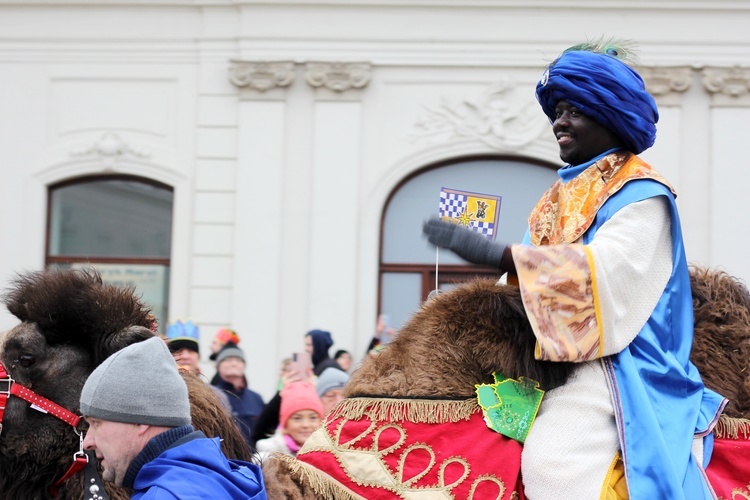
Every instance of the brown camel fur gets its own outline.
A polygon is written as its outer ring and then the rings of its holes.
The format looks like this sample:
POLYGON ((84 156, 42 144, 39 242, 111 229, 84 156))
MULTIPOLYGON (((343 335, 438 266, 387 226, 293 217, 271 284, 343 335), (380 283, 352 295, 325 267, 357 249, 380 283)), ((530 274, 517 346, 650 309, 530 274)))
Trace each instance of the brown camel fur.
POLYGON ((345 396, 382 395, 393 397, 473 397, 475 384, 492 382, 492 372, 500 371, 509 378, 523 376, 539 381, 541 386, 548 390, 565 383, 573 364, 540 362, 533 359, 534 337, 524 311, 519 289, 512 286, 497 286, 494 280, 474 280, 450 292, 440 294, 424 303, 381 354, 365 360, 346 385, 345 396))
MULTIPOLYGON (((543 389, 548 390, 563 384, 570 372, 570 364, 538 361, 534 359, 535 340, 525 315, 518 287, 498 286, 494 281, 485 279, 468 283, 425 302, 399 333, 391 344, 376 356, 367 358, 353 375, 345 389, 346 397, 385 396, 398 398, 431 397, 472 398, 475 384, 492 383, 492 373, 497 370, 512 378, 523 376, 540 382, 543 389)), ((750 343, 750 294, 742 283, 723 272, 694 267, 691 271, 695 310, 695 339, 692 359, 703 375, 707 386, 732 399, 732 404, 727 409, 727 416, 750 418, 750 379, 747 368, 750 343)), ((269 499, 319 499, 322 491, 319 484, 312 484, 309 475, 303 474, 291 458, 275 455, 264 461, 263 468, 269 499)), ((336 499, 359 498, 344 491, 336 491, 336 499)))
POLYGON ((692 268, 691 273, 691 281, 695 320, 695 333, 691 360, 698 368, 706 386, 721 394, 730 400, 724 412, 729 417, 750 419, 750 372, 748 364, 750 357, 750 293, 743 283, 721 270, 710 270, 703 268, 692 268))
MULTIPOLYGON (((128 345, 151 337, 154 320, 149 310, 131 290, 104 284, 96 271, 57 270, 31 273, 17 277, 5 297, 5 305, 21 322, 4 334, 0 343, 0 360, 16 382, 74 412, 78 413, 80 392, 86 379, 93 369, 111 354, 128 345)), ((27 402, 13 396, 8 401, 0 437, 0 489, 4 500, 50 499, 49 488, 71 463, 73 454, 78 450, 79 439, 71 426, 51 416, 32 409, 27 402)), ((231 416, 208 385, 194 375, 183 374, 189 391, 194 426, 211 437, 220 436, 224 439, 222 445, 228 457, 249 459, 250 452, 231 416)), ((62 485, 58 498, 69 499, 83 498, 82 476, 78 475, 62 485)), ((110 485, 105 486, 112 500, 130 498, 128 492, 110 485)), ((86 429, 84 420, 77 427, 81 431, 86 429)))

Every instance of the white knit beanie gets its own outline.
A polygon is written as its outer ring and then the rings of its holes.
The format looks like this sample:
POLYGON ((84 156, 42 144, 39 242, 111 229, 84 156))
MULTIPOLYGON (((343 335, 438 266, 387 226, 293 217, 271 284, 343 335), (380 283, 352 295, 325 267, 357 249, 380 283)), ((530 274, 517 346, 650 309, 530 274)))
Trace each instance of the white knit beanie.
POLYGON ((245 362, 245 359, 243 351, 233 343, 228 343, 218 352, 216 360, 216 366, 218 367, 221 363, 221 362, 230 357, 236 357, 245 362))
POLYGON ((339 389, 344 388, 350 377, 346 372, 334 367, 330 367, 325 369, 317 379, 316 388, 318 396, 322 398, 325 393, 332 389, 339 389))
POLYGON ((191 418, 187 387, 178 370, 175 362, 164 341, 157 337, 130 345, 111 355, 91 373, 82 390, 80 398, 80 411, 85 416, 109 421, 170 427, 177 427, 191 424, 191 418))

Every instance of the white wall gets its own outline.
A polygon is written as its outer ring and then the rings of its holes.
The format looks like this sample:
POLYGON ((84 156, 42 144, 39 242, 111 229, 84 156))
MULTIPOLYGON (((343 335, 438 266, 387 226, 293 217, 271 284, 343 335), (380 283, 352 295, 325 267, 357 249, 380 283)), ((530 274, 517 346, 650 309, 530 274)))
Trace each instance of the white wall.
MULTIPOLYGON (((689 260, 723 267, 746 280, 750 272, 741 250, 750 244, 750 237, 733 225, 745 211, 750 172, 741 162, 748 129, 750 46, 750 4, 743 0, 570 0, 327 0, 100 1, 0 0, 0 227, 7 236, 0 247, 0 281, 5 284, 13 273, 43 267, 47 184, 89 173, 126 172, 150 177, 175 187, 175 208, 169 320, 191 318, 201 325, 204 359, 213 333, 221 326, 234 326, 242 336, 252 385, 267 398, 273 393, 279 359, 302 347, 302 337, 309 328, 330 328, 339 347, 361 356, 369 340, 376 315, 380 219, 387 196, 406 176, 433 162, 475 154, 515 154, 557 163, 556 146, 532 93, 544 65, 568 45, 603 34, 638 40, 644 67, 668 70, 664 91, 655 91, 662 113, 657 145, 645 155, 678 189, 689 260), (230 82, 231 61, 287 61, 289 81, 263 92, 230 82), (340 92, 306 81, 308 62, 366 63, 370 69, 362 84, 340 92), (106 155, 100 143, 109 133, 120 146, 120 154, 106 155), (719 72, 704 79, 704 70, 719 72)), ((13 326, 15 319, 2 312, 0 330, 13 326)), ((652 89, 665 80, 656 74, 646 78, 652 89)))

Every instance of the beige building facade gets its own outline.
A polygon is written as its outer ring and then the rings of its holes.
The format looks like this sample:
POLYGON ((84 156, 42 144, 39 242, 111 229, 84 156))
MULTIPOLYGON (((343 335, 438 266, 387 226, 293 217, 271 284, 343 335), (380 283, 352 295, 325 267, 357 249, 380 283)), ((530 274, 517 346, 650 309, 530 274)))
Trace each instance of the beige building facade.
MULTIPOLYGON (((5 237, 0 248, 0 280, 55 262, 57 230, 71 238, 66 211, 57 208, 49 190, 85 179, 127 178, 169 194, 168 249, 150 264, 148 279, 134 271, 138 258, 104 259, 111 273, 132 272, 144 287, 150 278, 164 290, 161 323, 190 318, 200 325, 203 360, 214 332, 223 325, 235 328, 243 339, 251 385, 269 399, 275 390, 280 359, 302 348, 303 333, 312 328, 330 329, 339 348, 362 358, 384 304, 404 303, 395 327, 418 305, 418 298, 398 299, 398 279, 384 296, 384 238, 405 249, 419 247, 422 266, 435 257, 420 238, 418 222, 397 230, 386 216, 404 188, 439 167, 458 167, 477 158, 506 173, 507 185, 485 185, 481 172, 470 186, 506 196, 510 219, 522 229, 523 213, 551 180, 560 162, 548 122, 535 102, 534 87, 547 63, 569 45, 604 35, 636 40, 639 44, 642 75, 660 107, 657 144, 643 155, 676 187, 689 261, 723 268, 746 281, 750 276, 743 216, 750 211, 750 170, 743 164, 750 139, 750 5, 747 0, 451 0, 106 0, 100 1, 0 0, 0 226, 5 237), (513 179, 530 189, 515 201, 513 179)), ((408 205, 409 220, 420 221, 437 209, 436 205, 408 205)), ((150 205, 123 194, 126 210, 150 205)), ((1 313, 0 330, 14 325, 14 317, 1 313)), ((410 270, 408 260, 394 257, 395 269, 410 270)), ((88 214, 110 221, 118 217, 89 209, 88 214)), ((508 242, 522 238, 516 230, 502 235, 508 242)))

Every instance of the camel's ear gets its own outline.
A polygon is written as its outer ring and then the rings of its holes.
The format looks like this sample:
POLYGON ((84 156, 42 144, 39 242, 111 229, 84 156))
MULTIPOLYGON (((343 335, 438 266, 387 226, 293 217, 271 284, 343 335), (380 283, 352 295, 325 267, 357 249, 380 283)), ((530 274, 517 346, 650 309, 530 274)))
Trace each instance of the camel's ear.
POLYGON ((93 357, 94 366, 98 366, 102 362, 108 357, 123 348, 129 345, 146 340, 154 336, 153 332, 147 328, 140 326, 130 326, 112 334, 99 338, 97 343, 94 348, 93 357))

